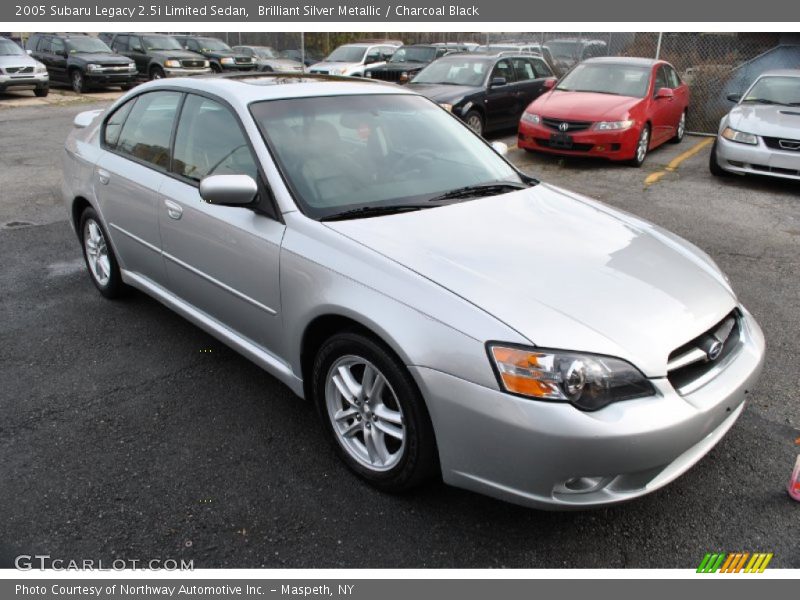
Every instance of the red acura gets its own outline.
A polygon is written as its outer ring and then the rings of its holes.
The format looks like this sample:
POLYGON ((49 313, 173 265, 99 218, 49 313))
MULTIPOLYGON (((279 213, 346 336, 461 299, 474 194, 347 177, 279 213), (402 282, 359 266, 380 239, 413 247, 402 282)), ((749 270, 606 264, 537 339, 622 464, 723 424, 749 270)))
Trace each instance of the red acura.
POLYGON ((579 156, 595 156, 627 161, 636 166, 641 166, 649 150, 667 141, 680 142, 684 135, 689 99, 689 89, 669 63, 660 60, 620 57, 604 57, 585 60, 563 77, 553 89, 530 104, 521 117, 518 134, 518 147, 530 151, 579 156))

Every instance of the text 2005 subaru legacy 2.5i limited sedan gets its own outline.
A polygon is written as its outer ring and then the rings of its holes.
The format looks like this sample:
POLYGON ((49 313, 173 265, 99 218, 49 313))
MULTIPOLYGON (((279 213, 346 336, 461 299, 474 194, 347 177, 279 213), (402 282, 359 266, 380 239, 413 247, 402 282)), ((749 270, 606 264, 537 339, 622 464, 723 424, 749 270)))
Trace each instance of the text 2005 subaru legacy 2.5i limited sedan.
POLYGON ((530 506, 565 508, 609 504, 641 496, 671 482, 708 452, 736 421, 763 365, 764 339, 755 319, 740 305, 725 276, 703 251, 658 227, 600 203, 527 177, 446 111, 419 95, 389 85, 322 77, 243 76, 154 82, 137 87, 103 113, 81 113, 67 142, 64 163, 64 197, 93 281, 104 297, 117 297, 129 286, 143 290, 263 367, 301 396, 313 399, 340 458, 356 473, 381 489, 400 492, 439 474, 451 484, 530 506))

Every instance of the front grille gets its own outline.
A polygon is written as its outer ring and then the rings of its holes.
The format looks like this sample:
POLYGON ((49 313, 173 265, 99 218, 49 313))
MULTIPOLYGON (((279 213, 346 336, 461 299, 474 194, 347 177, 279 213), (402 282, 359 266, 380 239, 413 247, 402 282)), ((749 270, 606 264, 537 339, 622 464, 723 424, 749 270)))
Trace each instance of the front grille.
MULTIPOLYGON (((561 146, 557 146, 553 149, 571 151, 586 152, 590 151, 594 145, 585 143, 573 143, 569 148, 565 148, 561 146)), ((544 147, 549 148, 553 147, 550 140, 545 138, 536 138, 536 143, 540 146, 544 147)))
POLYGON ((561 129, 561 125, 566 123, 567 127, 566 132, 573 132, 587 130, 593 123, 589 121, 574 121, 542 117, 542 124, 547 127, 559 131, 565 131, 561 129))
POLYGON ((5 68, 6 74, 31 74, 35 71, 33 66, 28 66, 26 67, 9 67, 5 68))
POLYGON ((800 140, 783 138, 769 137, 763 137, 764 142, 768 147, 779 150, 800 152, 800 140))
POLYGON ((204 61, 188 59, 189 60, 182 60, 181 63, 182 67, 187 68, 204 68, 204 61))
POLYGON ((102 70, 106 72, 128 72, 129 68, 127 64, 123 65, 102 65, 102 70))
POLYGON ((319 74, 328 75, 330 71, 326 70, 317 70, 312 72, 312 73, 319 74))
POLYGON ((741 333, 741 313, 736 309, 707 331, 673 351, 668 358, 667 379, 679 393, 689 393, 693 388, 692 384, 709 374, 739 350, 742 344, 741 333))
POLYGON ((249 58, 244 58, 236 57, 235 59, 235 63, 237 64, 246 65, 251 65, 253 61, 249 58))
POLYGON ((371 74, 370 78, 375 79, 386 81, 396 82, 400 80, 401 71, 387 70, 376 70, 370 72, 371 74))

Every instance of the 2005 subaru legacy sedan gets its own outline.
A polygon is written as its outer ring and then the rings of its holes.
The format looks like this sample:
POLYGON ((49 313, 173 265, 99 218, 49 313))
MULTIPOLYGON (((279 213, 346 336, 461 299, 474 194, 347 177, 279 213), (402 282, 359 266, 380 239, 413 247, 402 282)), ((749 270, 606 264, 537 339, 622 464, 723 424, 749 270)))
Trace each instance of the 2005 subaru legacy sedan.
POLYGON ((734 424, 763 365, 763 333, 713 261, 697 247, 650 223, 524 175, 454 117, 425 98, 396 86, 330 77, 239 75, 233 77, 149 82, 122 97, 103 113, 81 113, 66 144, 63 191, 69 215, 81 242, 92 281, 103 296, 114 298, 130 286, 149 294, 263 367, 298 394, 314 400, 337 453, 354 472, 381 489, 401 492, 441 473, 445 482, 529 506, 569 508, 609 504, 641 496, 672 481, 706 454, 734 424))

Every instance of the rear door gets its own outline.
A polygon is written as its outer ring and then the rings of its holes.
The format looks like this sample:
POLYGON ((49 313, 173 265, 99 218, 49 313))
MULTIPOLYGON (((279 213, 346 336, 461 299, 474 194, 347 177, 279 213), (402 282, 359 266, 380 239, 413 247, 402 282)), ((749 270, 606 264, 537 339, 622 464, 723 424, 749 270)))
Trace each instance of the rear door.
POLYGON ((166 280, 161 252, 161 240, 158 226, 157 195, 165 179, 169 163, 169 147, 178 109, 183 97, 182 93, 170 91, 158 91, 140 94, 119 108, 108 118, 102 131, 104 152, 96 167, 94 189, 123 269, 139 274, 163 286, 166 280))
MULTIPOLYGON (((285 228, 281 222, 249 208, 212 205, 203 201, 199 193, 199 183, 205 176, 223 174, 244 174, 263 182, 255 156, 237 118, 229 107, 211 98, 189 94, 181 112, 179 125, 175 137, 172 166, 173 176, 164 179, 159 191, 158 216, 163 243, 163 253, 170 289, 198 309, 263 348, 277 350, 280 339, 280 315, 279 263, 280 247, 285 228)), ((264 187, 260 185, 263 202, 270 202, 264 187)))

